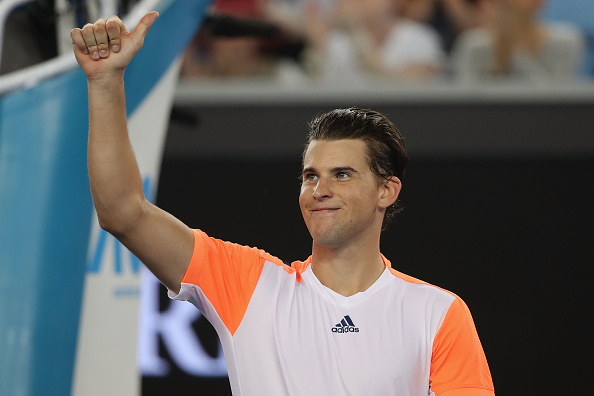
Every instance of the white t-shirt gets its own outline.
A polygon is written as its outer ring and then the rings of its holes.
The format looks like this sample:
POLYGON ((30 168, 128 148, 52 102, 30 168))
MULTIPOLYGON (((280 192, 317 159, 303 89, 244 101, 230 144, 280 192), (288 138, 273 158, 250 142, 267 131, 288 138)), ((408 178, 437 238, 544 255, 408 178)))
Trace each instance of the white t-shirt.
MULTIPOLYGON (((380 59, 383 67, 395 71, 414 65, 426 65, 439 68, 444 59, 444 55, 438 34, 430 27, 410 20, 401 19, 394 24, 380 50, 380 59)), ((322 74, 327 80, 338 79, 366 79, 368 74, 358 55, 357 50, 351 37, 342 30, 336 30, 329 33, 324 57, 322 74)))
POLYGON ((346 298, 322 285, 311 269, 311 259, 287 266, 278 259, 260 250, 214 239, 195 229, 195 250, 179 294, 170 297, 191 302, 198 307, 218 332, 224 350, 232 391, 235 396, 325 395, 398 395, 409 396, 446 395, 487 396, 494 396, 490 372, 468 308, 460 298, 451 293, 393 270, 384 257, 386 268, 378 280, 367 290, 346 298))
MULTIPOLYGON (((509 75, 503 77, 506 79, 538 84, 558 81, 570 81, 578 76, 585 49, 584 39, 576 29, 570 25, 561 23, 544 24, 545 37, 540 51, 536 54, 519 51, 514 52, 510 61, 509 75)), ((477 28, 468 31, 459 37, 455 44, 452 54, 451 67, 454 75, 457 80, 468 83, 485 82, 501 79, 501 77, 493 77, 492 72, 495 62, 493 35, 486 28, 477 28)))

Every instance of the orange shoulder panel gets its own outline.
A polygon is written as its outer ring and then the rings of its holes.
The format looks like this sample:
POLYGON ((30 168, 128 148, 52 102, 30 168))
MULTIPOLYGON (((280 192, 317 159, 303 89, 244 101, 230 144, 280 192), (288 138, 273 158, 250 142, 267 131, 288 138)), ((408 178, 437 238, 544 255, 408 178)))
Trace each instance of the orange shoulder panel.
POLYGON ((453 390, 436 394, 438 396, 494 396, 494 392, 492 390, 474 389, 456 389, 453 390))
POLYGON ((194 230, 195 245, 192 258, 182 282, 199 286, 229 331, 233 335, 239 326, 247 309, 250 300, 261 274, 265 260, 283 267, 289 272, 294 271, 289 267, 283 264, 281 260, 261 250, 223 241, 209 237, 203 232, 199 230, 194 230))
POLYGON ((433 345, 431 368, 430 373, 431 389, 439 396, 494 396, 494 388, 488 364, 471 315, 467 306, 457 295, 446 315, 442 324, 436 335, 433 345))

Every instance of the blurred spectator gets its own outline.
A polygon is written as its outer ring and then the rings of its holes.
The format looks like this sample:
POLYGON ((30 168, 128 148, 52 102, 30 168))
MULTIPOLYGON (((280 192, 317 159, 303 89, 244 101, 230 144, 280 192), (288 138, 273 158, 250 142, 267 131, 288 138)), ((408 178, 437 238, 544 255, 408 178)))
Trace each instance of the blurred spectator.
POLYGON ((541 14, 542 20, 549 21, 564 22, 572 24, 580 29, 585 38, 586 43, 586 51, 582 69, 582 75, 589 77, 594 77, 594 1, 590 0, 548 0, 541 14))
POLYGON ((481 14, 477 5, 478 0, 402 0, 402 16, 432 26, 439 34, 445 51, 449 53, 457 36, 463 31, 482 25, 481 14))
POLYGON ((538 84, 554 81, 563 81, 575 78, 580 67, 584 49, 584 42, 582 37, 574 27, 564 24, 543 24, 538 19, 538 13, 545 0, 481 0, 480 5, 485 12, 492 16, 485 26, 465 32, 458 40, 452 54, 452 68, 456 78, 465 82, 489 81, 505 79, 520 80, 538 84))
POLYGON ((338 80, 347 80, 351 82, 376 77, 397 81, 424 81, 436 76, 443 59, 443 54, 437 33, 427 26, 399 16, 401 0, 336 0, 333 12, 322 12, 314 1, 308 2, 307 17, 308 36, 310 41, 308 61, 311 70, 318 73, 325 81, 338 80))
POLYGON ((270 77, 277 73, 278 59, 289 59, 296 65, 305 44, 303 38, 285 29, 279 21, 271 17, 267 0, 219 0, 214 2, 203 26, 187 49, 182 68, 182 74, 186 77, 248 77, 261 76, 270 77))
MULTIPOLYGON (((268 73, 270 65, 267 58, 260 50, 261 39, 255 35, 239 34, 214 34, 206 22, 187 49, 182 66, 182 75, 194 77, 232 77, 262 75, 268 73)), ((262 8, 259 0, 216 0, 212 6, 213 15, 223 14, 225 15, 239 17, 245 20, 256 20, 262 17, 262 8)))

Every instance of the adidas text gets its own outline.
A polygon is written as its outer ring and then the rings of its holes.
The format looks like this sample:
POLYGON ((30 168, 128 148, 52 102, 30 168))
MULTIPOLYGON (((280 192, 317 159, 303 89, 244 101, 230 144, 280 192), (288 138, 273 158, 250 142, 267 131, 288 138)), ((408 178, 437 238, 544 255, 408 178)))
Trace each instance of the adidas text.
POLYGON ((355 326, 355 325, 349 315, 346 315, 341 321, 332 328, 332 332, 337 333, 355 333, 359 332, 359 328, 355 326))
POLYGON ((355 327, 343 327, 337 328, 339 327, 334 327, 333 329, 332 327, 332 332, 337 333, 344 333, 355 332, 353 333, 359 332, 359 328, 355 327))

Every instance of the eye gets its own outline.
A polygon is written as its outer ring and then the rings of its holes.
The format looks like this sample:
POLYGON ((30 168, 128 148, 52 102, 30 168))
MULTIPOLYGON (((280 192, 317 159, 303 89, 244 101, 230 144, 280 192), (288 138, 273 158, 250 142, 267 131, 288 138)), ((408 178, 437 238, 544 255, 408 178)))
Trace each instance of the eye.
POLYGON ((349 178, 351 176, 350 173, 344 171, 336 173, 336 178, 338 179, 342 179, 349 178))
POLYGON ((307 173, 303 174, 303 178, 302 176, 304 182, 313 181, 317 179, 317 175, 313 173, 307 173))

